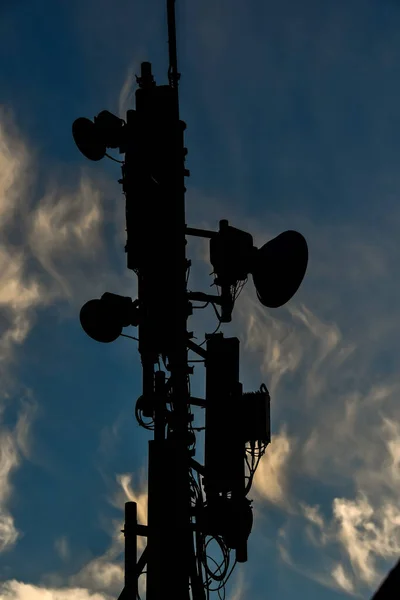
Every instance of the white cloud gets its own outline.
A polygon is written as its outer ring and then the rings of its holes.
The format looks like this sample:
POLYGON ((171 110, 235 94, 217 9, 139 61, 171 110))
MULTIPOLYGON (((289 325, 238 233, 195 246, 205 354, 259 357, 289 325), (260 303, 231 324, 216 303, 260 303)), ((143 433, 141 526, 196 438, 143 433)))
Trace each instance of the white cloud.
POLYGON ((334 580, 338 583, 339 587, 346 591, 350 593, 354 591, 354 586, 350 577, 346 573, 344 569, 342 564, 338 564, 333 569, 331 574, 334 580))
POLYGON ((91 592, 86 589, 79 588, 57 589, 47 589, 42 587, 11 580, 0 585, 0 599, 3 600, 113 600, 110 596, 91 592))
POLYGON ((265 454, 261 459, 254 477, 251 492, 256 494, 260 497, 266 499, 275 504, 281 505, 286 503, 286 474, 285 469, 291 448, 291 442, 285 431, 281 431, 278 435, 273 435, 270 443, 265 454))
POLYGON ((5 550, 9 550, 16 542, 19 537, 19 533, 15 527, 14 520, 11 514, 7 513, 3 510, 0 514, 0 552, 4 552, 5 550))
POLYGON ((134 87, 136 82, 135 78, 135 74, 141 75, 136 70, 135 66, 130 65, 127 71, 126 76, 119 94, 118 109, 118 116, 125 120, 127 110, 135 108, 134 103, 134 87))
POLYGON ((305 533, 310 542, 317 547, 326 546, 326 544, 335 540, 335 535, 329 527, 321 513, 319 505, 311 506, 300 501, 299 506, 300 512, 308 522, 305 526, 305 533))
POLYGON ((371 525, 371 518, 373 514, 373 510, 366 499, 361 498, 358 502, 347 501, 342 499, 335 498, 334 503, 334 515, 340 524, 339 535, 348 551, 350 560, 352 564, 360 573, 361 578, 365 580, 369 583, 373 581, 375 573, 373 567, 370 563, 370 550, 366 544, 360 530, 362 527, 364 531, 368 530, 368 525, 371 525))
POLYGON ((246 582, 245 572, 241 565, 236 567, 237 571, 237 575, 233 584, 232 585, 232 590, 228 597, 228 600, 244 600, 248 595, 249 586, 246 582))
POLYGON ((29 187, 33 180, 31 156, 14 123, 12 112, 1 105, 0 110, 0 220, 2 229, 9 224, 9 219, 17 213, 18 213, 29 187))
POLYGON ((29 390, 25 390, 25 392, 22 396, 20 403, 21 407, 15 428, 15 438, 16 444, 22 456, 26 458, 29 458, 31 446, 32 423, 37 413, 39 407, 37 402, 34 398, 33 393, 29 390))
MULTIPOLYGON (((147 474, 143 468, 138 477, 138 483, 135 490, 132 487, 132 474, 125 474, 117 475, 116 479, 120 487, 118 491, 110 501, 112 505, 124 511, 125 502, 129 501, 137 503, 137 519, 139 524, 146 525, 147 523, 147 503, 148 499, 147 486, 147 474)), ((137 542, 138 552, 143 551, 146 545, 145 538, 139 536, 137 542)))
POLYGON ((69 578, 69 584, 72 588, 77 587, 112 596, 119 595, 123 588, 124 574, 124 570, 122 564, 116 564, 111 561, 101 557, 93 560, 83 567, 78 574, 74 575, 69 578))
POLYGON ((25 266, 26 253, 22 247, 15 246, 10 240, 10 235, 15 228, 15 221, 23 225, 24 219, 24 213, 27 209, 26 195, 29 187, 33 180, 32 171, 32 161, 26 145, 17 131, 10 112, 4 109, 0 111, 0 229, 1 238, 0 249, 0 367, 2 378, 4 382, 3 389, 9 387, 9 375, 6 366, 13 357, 13 351, 15 347, 23 342, 31 326, 31 316, 30 309, 41 303, 41 286, 33 277, 27 277, 25 266))
POLYGON ((0 458, 0 501, 4 502, 8 500, 10 494, 9 473, 18 465, 19 460, 15 437, 12 432, 4 428, 0 434, 0 447, 1 451, 0 458))
POLYGON ((30 429, 35 412, 35 405, 33 401, 29 402, 22 402, 22 407, 18 414, 17 422, 14 431, 0 425, 0 553, 10 549, 16 542, 21 534, 17 529, 14 520, 8 508, 12 492, 11 477, 16 468, 20 465, 21 455, 27 456, 29 449, 28 441, 30 429))
POLYGON ((72 284, 77 281, 69 281, 66 276, 71 274, 71 264, 79 270, 78 263, 78 256, 82 260, 93 259, 99 259, 102 246, 100 235, 102 223, 101 193, 89 178, 84 175, 80 181, 78 191, 66 193, 56 187, 42 198, 32 216, 29 237, 29 243, 34 255, 48 274, 59 284, 59 295, 71 299, 73 292, 72 284), (69 270, 63 275, 62 268, 69 270))
POLYGON ((400 511, 394 502, 392 504, 386 497, 382 503, 371 503, 368 498, 360 494, 354 501, 341 498, 334 498, 333 509, 334 516, 338 523, 338 535, 348 553, 351 564, 360 579, 368 583, 375 583, 380 579, 375 564, 378 557, 389 559, 396 557, 400 554, 400 511))
POLYGON ((64 560, 68 560, 70 556, 70 551, 68 542, 67 537, 63 536, 55 540, 55 544, 54 545, 56 550, 60 557, 64 560))

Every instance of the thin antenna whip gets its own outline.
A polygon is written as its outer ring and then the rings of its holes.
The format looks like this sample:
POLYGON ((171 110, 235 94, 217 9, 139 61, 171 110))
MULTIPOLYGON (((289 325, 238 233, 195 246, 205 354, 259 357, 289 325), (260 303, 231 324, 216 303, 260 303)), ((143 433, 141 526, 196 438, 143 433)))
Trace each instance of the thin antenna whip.
POLYGON ((175 13, 175 0, 167 0, 167 9, 168 31, 169 58, 169 62, 168 77, 170 86, 174 88, 178 88, 178 82, 181 76, 178 72, 177 61, 176 32, 175 13))

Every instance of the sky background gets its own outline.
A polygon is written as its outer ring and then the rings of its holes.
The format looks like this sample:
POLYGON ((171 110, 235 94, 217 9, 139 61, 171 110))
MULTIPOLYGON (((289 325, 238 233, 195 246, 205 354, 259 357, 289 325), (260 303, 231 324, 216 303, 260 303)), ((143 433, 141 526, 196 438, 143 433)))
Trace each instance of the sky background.
MULTIPOLYGON (((394 0, 245 0, 177 0, 177 15, 181 118, 186 121, 187 168, 186 221, 189 226, 217 230, 220 218, 251 233, 259 246, 286 229, 298 229, 308 240, 310 257, 307 275, 297 295, 284 307, 271 311, 259 305, 250 279, 236 303, 232 323, 220 328, 226 336, 237 335, 241 342, 241 380, 245 391, 255 391, 264 381, 272 396, 272 441, 260 464, 249 497, 254 499, 254 524, 248 547, 249 562, 237 566, 227 586, 227 600, 369 598, 400 555, 400 287, 399 283, 400 177, 400 4, 394 0)), ((79 327, 80 306, 107 291, 137 297, 136 275, 126 269, 124 204, 118 164, 107 159, 90 164, 74 146, 70 125, 79 116, 93 117, 105 108, 122 117, 134 104, 135 77, 142 61, 150 61, 158 84, 167 84, 167 34, 165 1, 3 0, 0 12, 0 282, 0 600, 112 600, 123 588, 123 507, 127 499, 138 501, 140 523, 146 523, 147 443, 151 436, 134 419, 134 405, 141 392, 141 364, 136 342, 123 337, 109 345, 96 344, 79 327)), ((192 261, 189 290, 207 292, 212 281, 207 242, 188 237, 187 255, 192 261)), ((215 314, 210 307, 188 319, 199 343, 216 328, 215 314)), ((204 366, 198 364, 192 379, 192 395, 204 395, 204 366)), ((196 458, 203 458, 200 442, 196 458)))

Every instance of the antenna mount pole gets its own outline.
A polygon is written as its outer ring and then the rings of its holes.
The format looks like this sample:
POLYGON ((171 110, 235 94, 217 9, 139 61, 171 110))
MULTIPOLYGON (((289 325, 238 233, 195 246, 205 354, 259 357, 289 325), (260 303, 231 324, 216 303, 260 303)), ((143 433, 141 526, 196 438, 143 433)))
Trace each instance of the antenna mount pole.
POLYGON ((167 0, 167 10, 168 32, 169 58, 169 62, 168 77, 170 86, 174 88, 178 88, 178 82, 181 76, 178 72, 177 61, 176 30, 175 15, 175 0, 167 0))

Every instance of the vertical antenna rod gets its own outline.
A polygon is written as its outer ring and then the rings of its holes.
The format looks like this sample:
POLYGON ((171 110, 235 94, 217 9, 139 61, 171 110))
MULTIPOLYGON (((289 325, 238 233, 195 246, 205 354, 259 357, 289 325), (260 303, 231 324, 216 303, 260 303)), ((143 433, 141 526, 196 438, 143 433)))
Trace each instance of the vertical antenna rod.
POLYGON ((178 87, 178 82, 180 78, 180 74, 177 69, 177 58, 176 35, 175 12, 175 0, 167 0, 167 9, 168 31, 169 59, 168 77, 171 87, 176 88, 178 87))

